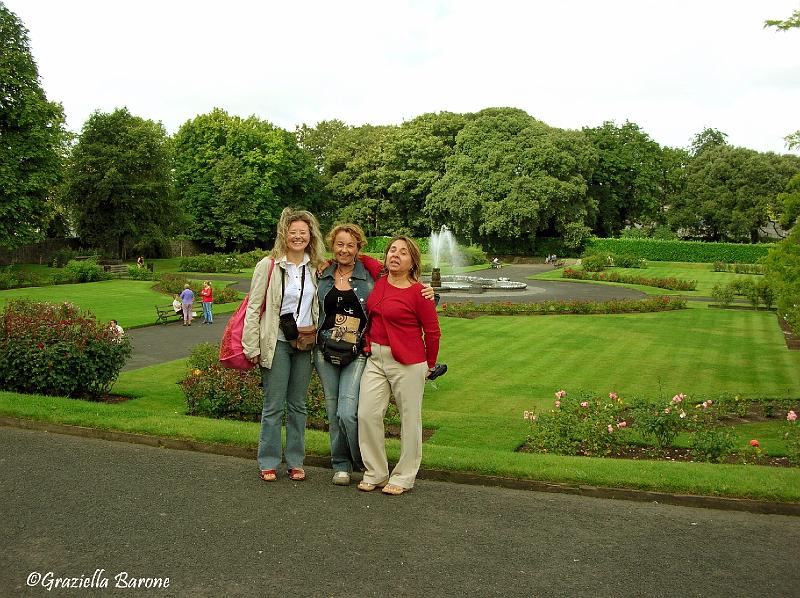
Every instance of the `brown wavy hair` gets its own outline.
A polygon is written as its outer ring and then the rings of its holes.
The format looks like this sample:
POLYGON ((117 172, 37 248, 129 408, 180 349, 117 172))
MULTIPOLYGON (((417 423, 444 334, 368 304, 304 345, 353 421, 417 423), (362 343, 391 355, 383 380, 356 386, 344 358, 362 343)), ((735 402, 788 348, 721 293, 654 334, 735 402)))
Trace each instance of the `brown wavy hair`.
POLYGON ((295 210, 287 206, 282 212, 277 227, 277 234, 275 244, 270 256, 277 260, 287 255, 288 249, 288 230, 292 223, 299 221, 303 221, 308 225, 310 232, 310 239, 306 251, 310 258, 311 265, 315 267, 325 259, 325 249, 323 239, 317 219, 310 212, 303 210, 295 210))

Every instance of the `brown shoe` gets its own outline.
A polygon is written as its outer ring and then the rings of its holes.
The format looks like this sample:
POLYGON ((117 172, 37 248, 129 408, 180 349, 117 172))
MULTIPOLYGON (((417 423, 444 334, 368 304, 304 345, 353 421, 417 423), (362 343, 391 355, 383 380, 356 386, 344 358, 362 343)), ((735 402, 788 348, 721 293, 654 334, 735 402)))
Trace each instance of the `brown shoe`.
POLYGON ((387 480, 380 483, 374 484, 363 480, 358 483, 358 490, 366 492, 370 492, 378 488, 382 488, 387 485, 387 480))
POLYGON ((411 490, 410 488, 405 488, 401 486, 393 484, 389 484, 384 487, 382 491, 384 494, 397 496, 402 494, 411 490))

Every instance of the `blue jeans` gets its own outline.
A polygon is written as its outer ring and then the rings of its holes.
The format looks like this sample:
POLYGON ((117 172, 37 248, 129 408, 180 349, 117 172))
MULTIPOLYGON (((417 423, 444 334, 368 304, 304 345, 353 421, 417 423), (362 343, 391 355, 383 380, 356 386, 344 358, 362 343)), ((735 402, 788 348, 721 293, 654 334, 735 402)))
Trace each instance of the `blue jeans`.
POLYGON ((278 340, 276 346, 271 368, 261 368, 264 397, 258 453, 259 470, 277 469, 281 462, 281 424, 284 408, 286 408, 286 436, 285 461, 288 468, 302 467, 305 453, 306 397, 312 370, 311 351, 297 351, 287 342, 278 340))
POLYGON ((208 302, 204 301, 202 303, 204 319, 205 321, 210 323, 213 321, 212 306, 212 302, 208 302))
POLYGON ((314 363, 322 383, 326 401, 326 408, 328 417, 332 463, 333 470, 350 472, 354 470, 364 470, 359 447, 357 418, 360 383, 366 362, 366 356, 362 355, 343 368, 326 362, 320 349, 314 349, 314 363))

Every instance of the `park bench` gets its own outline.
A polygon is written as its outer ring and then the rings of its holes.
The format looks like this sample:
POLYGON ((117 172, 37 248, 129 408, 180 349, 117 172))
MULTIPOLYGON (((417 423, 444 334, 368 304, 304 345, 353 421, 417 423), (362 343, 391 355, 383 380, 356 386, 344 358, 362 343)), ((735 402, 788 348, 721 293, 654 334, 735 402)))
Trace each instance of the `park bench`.
POLYGON ((128 266, 125 264, 103 264, 102 267, 104 272, 120 276, 124 275, 128 273, 128 266))
POLYGON ((167 306, 156 306, 157 317, 156 324, 166 324, 172 319, 179 320, 183 318, 182 312, 175 312, 171 304, 167 306))

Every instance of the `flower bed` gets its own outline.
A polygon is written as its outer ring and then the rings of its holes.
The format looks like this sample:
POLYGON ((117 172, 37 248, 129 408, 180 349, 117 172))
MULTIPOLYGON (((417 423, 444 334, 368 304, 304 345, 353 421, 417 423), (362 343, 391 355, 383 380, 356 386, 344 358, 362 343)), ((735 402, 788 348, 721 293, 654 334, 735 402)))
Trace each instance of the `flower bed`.
POLYGON ((717 400, 693 400, 681 392, 668 401, 656 402, 624 399, 612 391, 607 398, 584 394, 572 399, 564 390, 556 391, 553 409, 541 411, 527 410, 522 415, 531 427, 521 451, 566 455, 679 460, 800 466, 800 425, 797 421, 797 400, 765 400, 761 406, 761 417, 780 417, 784 419, 787 457, 772 457, 765 455, 758 439, 752 439, 744 450, 736 451, 734 428, 729 424, 736 418, 741 422, 759 402, 735 395, 717 400), (675 443, 679 433, 688 436, 688 448, 675 443))
POLYGON ((685 280, 672 277, 662 278, 640 276, 616 272, 608 272, 604 271, 596 272, 567 268, 562 271, 562 277, 566 278, 582 280, 590 280, 606 282, 615 282, 629 284, 635 284, 671 290, 689 291, 696 289, 696 281, 692 280, 685 280))
POLYGON ((449 317, 472 318, 484 315, 541 315, 643 313, 668 311, 686 308, 686 300, 680 297, 664 296, 654 296, 639 300, 614 300, 602 302, 586 301, 547 301, 536 303, 523 303, 501 302, 477 303, 470 302, 458 303, 443 303, 441 307, 441 314, 449 317))

